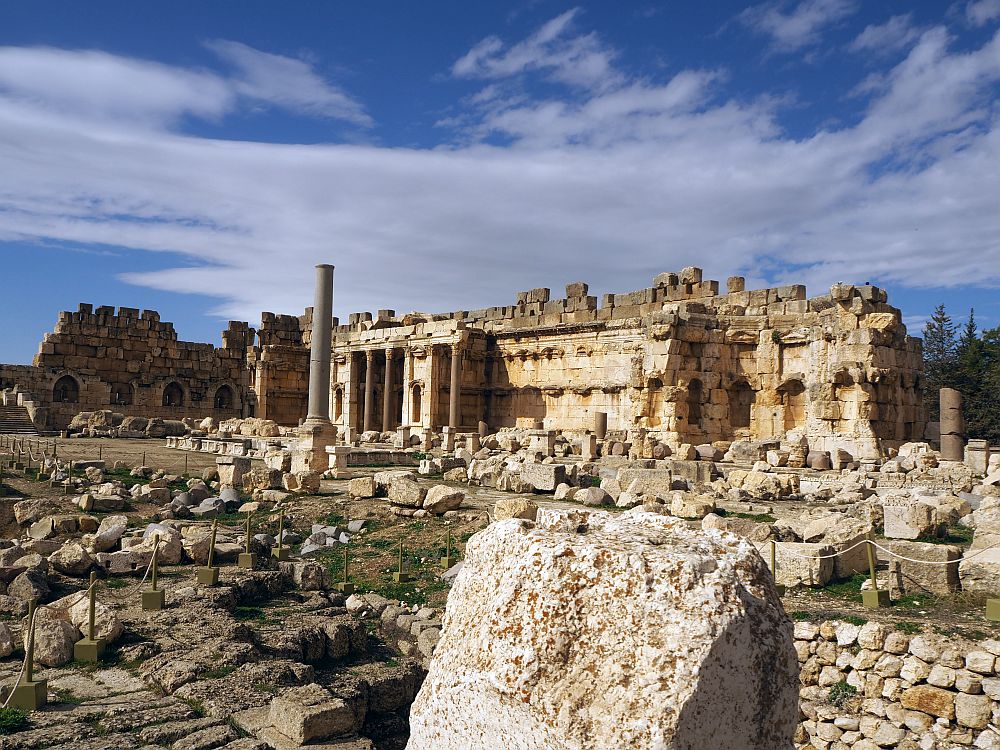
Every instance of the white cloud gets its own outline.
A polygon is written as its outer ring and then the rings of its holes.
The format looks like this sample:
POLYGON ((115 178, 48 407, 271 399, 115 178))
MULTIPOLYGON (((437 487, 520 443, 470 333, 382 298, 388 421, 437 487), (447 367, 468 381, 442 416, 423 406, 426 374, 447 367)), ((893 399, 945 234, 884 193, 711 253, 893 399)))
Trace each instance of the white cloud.
POLYGON ((884 23, 868 25, 854 40, 849 47, 851 51, 856 52, 873 53, 877 55, 883 55, 897 52, 911 45, 920 35, 920 31, 913 23, 912 14, 893 16, 884 23))
POLYGON ((569 36, 574 21, 580 9, 572 9, 547 22, 524 41, 508 46, 496 36, 486 37, 452 65, 452 73, 456 76, 466 78, 495 79, 513 76, 532 71, 546 72, 553 80, 586 88, 602 88, 621 82, 621 77, 613 68, 614 53, 593 33, 569 36))
MULTIPOLYGON (((745 102, 726 98, 722 72, 685 70, 664 81, 634 79, 614 70, 621 83, 563 99, 510 101, 497 91, 480 101, 481 131, 504 133, 512 144, 502 148, 475 141, 426 149, 341 145, 294 146, 197 138, 169 129, 177 114, 197 105, 217 116, 233 106, 223 89, 202 103, 195 94, 204 84, 198 72, 156 66, 168 97, 132 107, 158 116, 114 120, 97 104, 51 85, 36 99, 4 83, 0 100, 0 236, 30 241, 92 243, 185 254, 192 266, 127 276, 138 285, 215 296, 222 314, 254 321, 262 310, 295 313, 310 302, 313 263, 337 264, 337 313, 388 307, 437 311, 510 303, 516 290, 585 279, 596 293, 642 287, 658 272, 699 264, 715 279, 741 271, 756 279, 809 283, 815 295, 835 281, 881 281, 912 286, 1000 284, 1000 172, 1000 121, 989 100, 1000 77, 1000 34, 978 49, 954 51, 944 28, 924 32, 899 64, 883 71, 858 124, 792 139, 780 127, 781 102, 767 97, 745 102)), ((78 71, 92 54, 35 50, 51 76, 78 71)), ((129 108, 111 84, 104 95, 109 110, 129 108)), ((133 61, 114 58, 130 74, 133 61)))
POLYGON ((335 118, 362 125, 371 123, 360 104, 319 77, 304 61, 261 52, 242 44, 217 40, 208 45, 218 56, 237 69, 237 76, 228 77, 206 70, 188 70, 92 50, 75 51, 41 47, 0 47, 0 92, 11 106, 20 105, 43 109, 55 115, 78 116, 118 127, 124 121, 136 124, 169 126, 187 115, 215 121, 236 110, 242 101, 267 104, 303 114, 335 118))
POLYGON ((819 41, 822 30, 854 14, 858 6, 857 0, 803 0, 786 12, 788 3, 776 0, 751 7, 739 15, 740 20, 750 28, 771 38, 773 52, 790 53, 814 45, 819 41))
POLYGON ((239 71, 240 75, 234 82, 236 91, 246 97, 275 105, 292 111, 338 119, 369 127, 373 122, 359 102, 323 79, 305 61, 260 51, 241 43, 224 40, 214 40, 206 43, 208 48, 239 71))
POLYGON ((981 26, 1000 18, 1000 0, 975 0, 966 6, 966 15, 969 22, 976 26, 981 26))

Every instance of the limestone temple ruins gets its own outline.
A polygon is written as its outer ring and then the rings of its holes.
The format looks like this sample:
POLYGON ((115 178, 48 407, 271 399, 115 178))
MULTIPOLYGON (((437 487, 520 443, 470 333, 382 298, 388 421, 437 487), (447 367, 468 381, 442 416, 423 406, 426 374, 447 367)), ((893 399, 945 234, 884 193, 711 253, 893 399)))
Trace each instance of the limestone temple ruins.
MULTIPOLYGON (((704 280, 700 268, 658 274, 650 287, 629 293, 591 296, 586 283, 569 284, 562 299, 543 288, 520 292, 512 305, 446 313, 352 313, 345 324, 332 319, 329 410, 342 438, 403 428, 413 437, 429 430, 475 431, 479 425, 583 431, 650 431, 668 443, 700 444, 722 440, 805 436, 814 450, 844 449, 857 458, 881 456, 887 448, 925 437, 920 391, 922 365, 920 341, 907 335, 899 310, 888 304, 885 291, 873 286, 836 285, 826 294, 809 298, 802 284, 746 291, 743 277, 730 277, 722 294, 718 281, 704 280)), ((307 416, 314 308, 297 317, 264 312, 259 329, 233 321, 223 333, 222 347, 178 341, 172 324, 160 321, 157 312, 82 304, 77 312, 61 312, 54 332, 46 335, 32 366, 0 365, 0 382, 8 404, 22 404, 40 429, 64 429, 77 412, 109 409, 121 414, 172 419, 253 416, 298 426, 307 416)))

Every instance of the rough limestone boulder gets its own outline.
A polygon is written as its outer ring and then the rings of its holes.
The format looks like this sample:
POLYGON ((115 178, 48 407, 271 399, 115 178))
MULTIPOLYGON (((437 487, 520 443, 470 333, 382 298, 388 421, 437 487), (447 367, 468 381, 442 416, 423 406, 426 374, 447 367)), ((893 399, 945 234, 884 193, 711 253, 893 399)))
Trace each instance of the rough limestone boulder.
MULTIPOLYGON (((51 667, 60 667, 72 661, 74 645, 81 637, 80 631, 68 620, 53 619, 46 621, 36 621, 34 647, 34 658, 37 663, 51 667)), ((25 618, 22 627, 23 639, 23 647, 27 646, 28 629, 26 625, 27 618, 25 618)))
POLYGON ((126 530, 128 523, 128 518, 124 515, 113 515, 103 518, 93 540, 93 552, 106 552, 113 549, 116 546, 126 530))
POLYGON ((676 519, 635 511, 622 514, 541 509, 536 523, 513 518, 495 523, 469 540, 464 568, 457 575, 429 673, 411 709, 409 750, 486 750, 502 746, 524 750, 598 750, 604 748, 790 750, 798 715, 798 670, 790 622, 784 614, 764 562, 749 543, 728 535, 692 530, 676 519))
POLYGON ((437 485, 427 490, 422 506, 424 510, 436 515, 442 515, 446 512, 459 509, 466 498, 464 492, 445 485, 437 485))
POLYGON ((93 565, 93 561, 87 550, 77 542, 68 542, 51 554, 48 559, 50 565, 57 571, 65 575, 78 577, 87 573, 93 565))

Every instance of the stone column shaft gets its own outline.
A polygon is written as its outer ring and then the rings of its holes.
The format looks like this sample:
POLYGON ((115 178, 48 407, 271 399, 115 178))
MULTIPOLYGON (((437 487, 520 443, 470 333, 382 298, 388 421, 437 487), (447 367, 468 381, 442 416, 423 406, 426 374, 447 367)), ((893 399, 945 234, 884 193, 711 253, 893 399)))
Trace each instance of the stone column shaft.
POLYGON ((965 428, 962 410, 962 395, 959 391, 949 388, 942 388, 939 393, 940 415, 940 440, 941 452, 943 460, 960 461, 964 460, 965 434, 965 428))
POLYGON ((374 417, 374 368, 373 364, 375 351, 371 350, 365 351, 366 360, 365 401, 364 407, 363 430, 366 432, 372 430, 374 417))
POLYGON ((460 415, 461 377, 461 358, 462 354, 459 343, 452 346, 452 353, 450 387, 450 397, 449 426, 456 428, 459 426, 460 415))
POLYGON ((394 349, 390 347, 385 350, 385 366, 383 396, 382 431, 389 432, 394 429, 392 421, 391 399, 393 387, 393 365, 394 349))
POLYGON ((307 416, 308 421, 329 423, 330 419, 329 403, 330 396, 331 344, 331 331, 334 265, 321 264, 316 266, 316 277, 315 296, 313 309, 310 363, 309 394, 307 416))

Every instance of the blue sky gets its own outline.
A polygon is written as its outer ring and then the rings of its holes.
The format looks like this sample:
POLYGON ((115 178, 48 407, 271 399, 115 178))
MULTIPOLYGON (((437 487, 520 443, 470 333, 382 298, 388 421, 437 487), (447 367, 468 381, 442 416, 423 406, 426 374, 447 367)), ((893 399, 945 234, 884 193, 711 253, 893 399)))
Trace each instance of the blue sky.
POLYGON ((313 264, 336 264, 335 313, 379 309, 442 311, 511 303, 517 290, 586 280, 594 293, 642 288, 659 272, 699 264, 712 279, 743 273, 751 285, 805 282, 813 296, 840 280, 886 286, 914 334, 939 301, 961 320, 974 305, 981 327, 1000 325, 1000 0, 901 2, 814 0, 757 3, 564 3, 543 1, 521 3, 43 2, 7 4, 0 10, 0 254, 5 315, 0 362, 28 362, 60 311, 82 302, 157 309, 187 339, 219 342, 227 318, 258 321, 261 310, 298 314, 310 301, 313 264))

